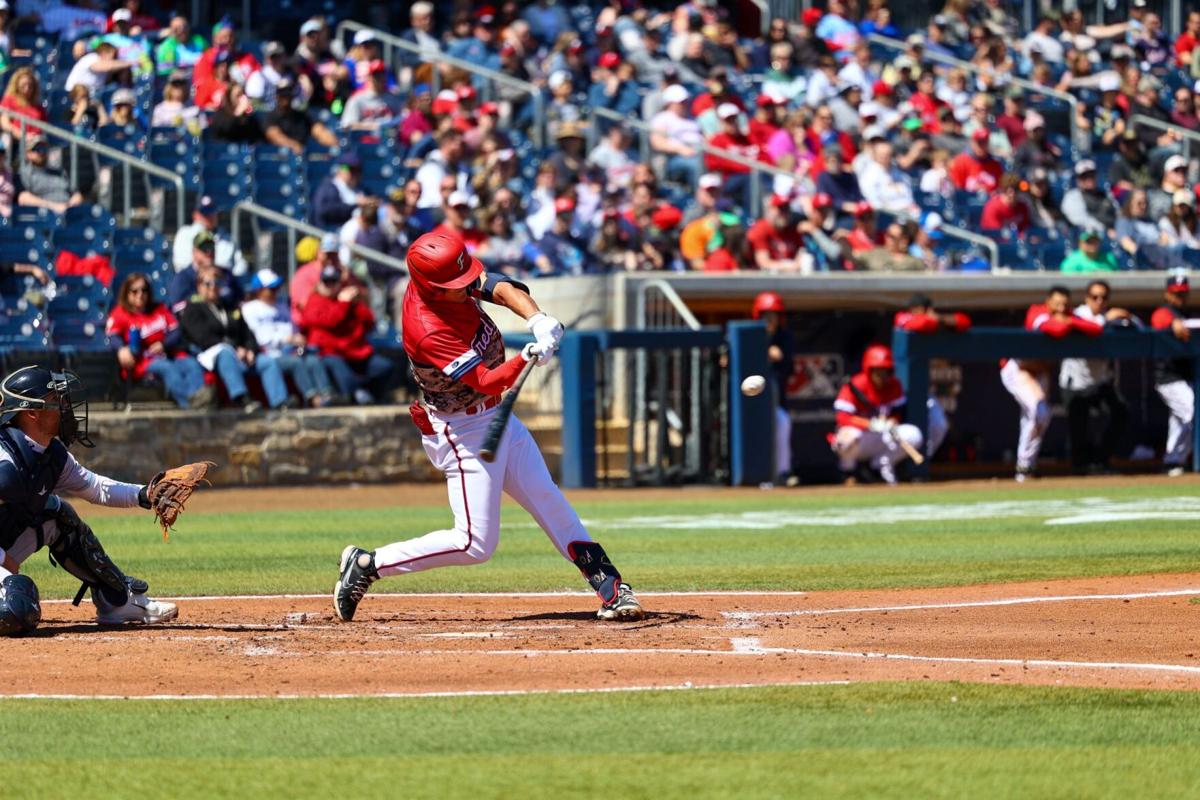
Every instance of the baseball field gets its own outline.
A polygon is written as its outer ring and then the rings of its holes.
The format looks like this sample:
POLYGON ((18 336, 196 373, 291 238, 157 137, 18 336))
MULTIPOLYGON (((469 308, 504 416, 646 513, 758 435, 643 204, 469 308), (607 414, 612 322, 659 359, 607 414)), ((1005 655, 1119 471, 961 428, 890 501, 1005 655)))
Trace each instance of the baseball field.
POLYGON ((352 541, 368 548, 444 526, 448 518, 441 486, 209 491, 197 495, 171 541, 164 543, 146 514, 96 509, 85 514, 119 564, 150 582, 153 596, 180 598, 177 622, 144 628, 97 628, 89 608, 68 604, 77 585, 38 556, 26 568, 50 600, 36 636, 5 641, 0 662, 0 767, 5 797, 592 797, 1046 797, 1195 796, 1200 789, 1200 495, 1200 481, 1143 478, 934 484, 896 489, 721 490, 712 488, 579 492, 571 499, 651 612, 640 624, 595 622, 596 600, 523 511, 507 506, 499 551, 489 564, 395 578, 376 584, 351 625, 335 623, 329 599, 341 548, 352 541))

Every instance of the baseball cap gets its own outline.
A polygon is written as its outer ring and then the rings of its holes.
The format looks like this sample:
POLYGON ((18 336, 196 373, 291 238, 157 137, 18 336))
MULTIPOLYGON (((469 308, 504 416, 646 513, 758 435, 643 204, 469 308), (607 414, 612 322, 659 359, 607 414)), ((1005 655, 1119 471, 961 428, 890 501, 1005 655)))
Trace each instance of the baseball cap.
POLYGON ((575 201, 569 197, 564 196, 556 198, 554 205, 555 215, 570 213, 575 210, 575 201))
POLYGON ((486 115, 499 114, 499 106, 494 102, 488 101, 480 105, 478 110, 480 114, 486 115))
POLYGON ((1188 166, 1188 161, 1184 156, 1176 154, 1169 157, 1164 164, 1164 172, 1170 172, 1178 169, 1182 169, 1186 170, 1188 166))
POLYGON ((699 177, 698 184, 700 188, 711 189, 720 188, 724 182, 723 178, 719 174, 713 173, 707 173, 699 177))
POLYGON ((216 214, 218 210, 216 205, 212 197, 208 195, 204 195, 199 198, 195 209, 196 213, 206 216, 211 216, 216 214))
POLYGON ((770 206, 777 208, 786 207, 790 206, 790 199, 788 196, 779 194, 772 194, 768 201, 770 206))
POLYGON ((1179 293, 1187 293, 1190 289, 1189 279, 1186 273, 1175 272, 1167 276, 1165 288, 1168 292, 1179 293))
POLYGON ((674 84, 664 89, 662 95, 664 103, 669 104, 687 102, 689 95, 688 91, 681 85, 674 84))
POLYGON ((815 209, 831 208, 833 204, 833 198, 827 193, 821 192, 816 194, 815 194, 812 200, 812 207, 815 209))
POLYGON ((1046 181, 1050 178, 1047 170, 1041 167, 1035 167, 1030 174, 1030 182, 1041 182, 1046 181))
POLYGON ((447 205, 452 208, 465 207, 470 207, 470 197, 465 191, 457 190, 450 194, 447 200, 447 205))
POLYGON ((922 213, 920 220, 920 225, 922 229, 928 236, 931 240, 941 240, 945 235, 941 229, 944 221, 941 215, 937 212, 931 212, 922 213))
POLYGON ((1132 4, 1131 4, 1133 8, 1147 8, 1148 4, 1147 0, 1133 0, 1132 4))
POLYGON ((132 12, 126 8, 119 8, 112 13, 111 18, 112 22, 128 22, 132 21, 132 12))
POLYGON ((450 89, 445 89, 438 92, 432 104, 432 114, 439 115, 453 114, 457 108, 459 100, 457 92, 450 89))
POLYGON ((571 81, 571 74, 564 70, 557 70, 551 74, 547 80, 548 87, 553 90, 567 84, 571 81))
POLYGON ((1098 83, 1098 87, 1101 92, 1106 92, 1117 91, 1120 87, 1121 82, 1119 76, 1110 72, 1101 75, 1098 83))
POLYGON ((859 105, 858 110, 860 118, 864 120, 871 119, 873 120, 878 118, 880 113, 880 105, 873 101, 865 101, 859 105))
POLYGON ((280 41, 270 41, 265 45, 263 50, 264 56, 269 57, 286 53, 286 50, 280 41))
POLYGON ((924 37, 919 33, 912 33, 905 40, 906 44, 911 47, 923 47, 925 43, 924 37))
POLYGON ((125 87, 114 92, 112 98, 112 106, 123 105, 134 105, 136 101, 136 97, 133 91, 125 87))
POLYGON ((320 243, 320 252, 327 253, 340 251, 340 244, 337 234, 328 233, 322 236, 320 243))
POLYGON ((894 92, 893 87, 884 80, 880 79, 875 81, 872 87, 872 94, 875 96, 891 96, 894 92))
POLYGON ((1006 96, 1011 99, 1018 100, 1023 100, 1025 97, 1025 93, 1022 87, 1014 85, 1009 87, 1006 92, 1006 96))
POLYGON ((366 75, 386 74, 387 70, 386 64, 381 59, 371 59, 366 66, 366 75))
POLYGON ((250 287, 251 291, 257 291, 263 289, 271 289, 278 288, 283 282, 282 277, 270 269, 263 269, 256 272, 251 280, 250 287))
POLYGON ((990 138, 990 134, 989 130, 983 127, 976 127, 971 134, 971 139, 976 142, 987 144, 990 138))
POLYGON ((290 94, 294 92, 296 87, 295 81, 289 76, 285 75, 277 82, 275 88, 277 94, 290 94))
POLYGON ((495 152, 496 158, 500 161, 509 161, 515 157, 515 150, 511 148, 503 148, 495 152))
POLYGON ((197 233, 193 239, 193 249, 215 249, 215 238, 211 232, 205 230, 197 233))
POLYGON ((300 27, 300 36, 309 35, 320 31, 323 27, 322 22, 316 19, 309 19, 300 27))
POLYGON ((1095 173, 1097 169, 1096 163, 1090 159, 1084 159, 1076 163, 1074 170, 1076 177, 1090 173, 1095 173))
POLYGON ((607 69, 615 69, 621 62, 620 56, 614 52, 606 52, 601 55, 598 61, 598 66, 607 69))
POLYGON ((358 45, 364 44, 370 42, 378 41, 377 40, 373 31, 368 29, 358 31, 353 38, 353 44, 358 45))
POLYGON ((327 264, 322 269, 320 273, 320 281, 323 283, 335 283, 340 281, 342 277, 342 272, 340 268, 333 264, 327 264))
POLYGON ((1081 243, 1085 241, 1100 241, 1100 236, 1096 231, 1088 230, 1083 230, 1079 236, 1079 240, 1081 243))
POLYGON ((456 93, 460 101, 473 100, 477 97, 477 93, 474 87, 469 84, 462 84, 456 88, 456 93))
POLYGON ((495 20, 496 14, 496 8, 491 5, 484 5, 476 10, 475 15, 477 20, 484 25, 489 25, 495 20))
POLYGON ((671 230, 679 224, 682 220, 682 211, 678 208, 670 204, 662 204, 651 214, 651 221, 652 225, 663 231, 671 230))
POLYGON ((819 23, 823 16, 823 11, 819 8, 811 7, 804 10, 801 15, 801 20, 806 27, 813 28, 819 23))
POLYGON ((168 77, 168 83, 173 84, 185 84, 190 83, 190 76, 185 70, 173 70, 168 77))
POLYGON ((1113 46, 1110 52, 1110 58, 1113 60, 1126 59, 1133 58, 1134 52, 1130 46, 1123 44, 1120 44, 1113 46))
POLYGON ((1172 205, 1184 205, 1195 208, 1195 196, 1190 190, 1181 189, 1174 192, 1171 197, 1172 205))
POLYGON ((863 129, 862 136, 863 140, 867 142, 886 139, 884 131, 882 127, 874 125, 870 125, 863 129))
POLYGON ((860 201, 855 205, 854 212, 854 217, 862 217, 873 213, 874 210, 870 203, 864 200, 865 201, 860 201))
POLYGON ((1029 131, 1045 127, 1045 119, 1040 113, 1031 110, 1026 113, 1024 121, 1024 130, 1029 131))
POLYGON ((740 113, 740 109, 735 105, 731 103, 721 103, 717 109, 717 115, 722 119, 727 119, 737 117, 740 113))

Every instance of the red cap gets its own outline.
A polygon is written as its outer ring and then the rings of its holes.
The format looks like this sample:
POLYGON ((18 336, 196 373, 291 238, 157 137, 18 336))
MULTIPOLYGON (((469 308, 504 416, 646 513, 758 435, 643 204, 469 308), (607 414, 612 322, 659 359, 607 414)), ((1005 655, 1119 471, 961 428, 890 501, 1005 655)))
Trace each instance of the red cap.
POLYGON ((855 205, 854 216, 861 217, 873 213, 874 210, 870 203, 864 200, 865 201, 860 201, 855 205))
POLYGON ((752 308, 752 318, 758 320, 764 312, 786 313, 786 307, 782 298, 778 293, 771 291, 766 291, 758 294, 755 298, 752 308))
POLYGON ((986 128, 978 127, 972 132, 971 137, 972 140, 977 142, 986 143, 990 138, 990 132, 986 128))
POLYGON ((1189 277, 1183 273, 1173 273, 1168 276, 1166 283, 1166 291, 1173 293, 1190 293, 1189 277))
POLYGON ((494 20, 496 16, 496 8, 491 5, 484 5, 477 9, 475 13, 475 18, 486 24, 487 24, 494 20))
POLYGON ((575 210, 576 203, 571 197, 563 196, 556 198, 554 205, 556 215, 572 212, 575 210))
POLYGON ((871 345, 864 353, 862 366, 864 371, 874 368, 894 369, 894 364, 893 355, 891 349, 883 345, 871 345))
POLYGON ((768 107, 776 105, 776 99, 766 93, 758 95, 756 99, 756 105, 760 107, 768 107))
POLYGON ((876 80, 873 85, 872 90, 873 96, 889 96, 893 95, 894 91, 892 86, 883 80, 876 80))
POLYGON ((418 238, 408 250, 406 261, 412 280, 419 290, 442 289, 457 289, 467 287, 477 280, 484 270, 483 264, 468 253, 462 240, 455 236, 445 233, 426 233, 418 238))
POLYGON ((447 115, 452 114, 457 110, 458 104, 458 96, 456 92, 447 89, 438 93, 432 104, 431 110, 434 115, 447 115))
POLYGON ((817 209, 830 208, 833 204, 833 198, 827 193, 822 192, 815 195, 812 200, 812 206, 817 209))
POLYGON ((683 215, 681 210, 674 206, 669 204, 662 204, 651 214, 651 223, 661 230, 669 230, 674 228, 682 221, 683 215))
POLYGON ((770 206, 777 208, 790 206, 790 199, 787 195, 772 194, 769 200, 770 206))
POLYGON ((499 51, 499 55, 503 57, 515 54, 517 52, 515 47, 510 43, 506 43, 501 47, 499 51))
POLYGON ((802 11, 801 19, 804 25, 810 28, 814 28, 824 15, 820 8, 811 7, 802 11))
POLYGON ((499 106, 494 102, 489 101, 482 104, 479 108, 479 114, 499 114, 499 106))
POLYGON ((585 49, 582 41, 578 39, 573 39, 568 46, 568 52, 575 53, 580 53, 585 49))
POLYGON ((367 64, 366 71, 368 75, 373 75, 387 72, 387 66, 382 60, 374 59, 367 64))
POLYGON ((463 84, 458 87, 456 91, 459 100, 474 100, 477 95, 476 90, 469 84, 463 84))
POLYGON ((622 62, 618 54, 610 51, 611 52, 606 52, 601 55, 598 62, 599 67, 607 69, 614 69, 622 62))

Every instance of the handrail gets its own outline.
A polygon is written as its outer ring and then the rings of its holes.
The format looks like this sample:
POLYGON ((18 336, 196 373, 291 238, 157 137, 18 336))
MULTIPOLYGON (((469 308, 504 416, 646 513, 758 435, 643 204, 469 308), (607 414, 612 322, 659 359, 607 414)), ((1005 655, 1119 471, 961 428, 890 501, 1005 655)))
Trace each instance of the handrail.
POLYGON ((1172 123, 1167 123, 1142 114, 1135 114, 1129 119, 1135 126, 1140 125, 1174 133, 1184 139, 1184 156, 1190 159, 1190 141, 1200 141, 1200 132, 1194 131, 1172 123))
MULTIPOLYGON (((246 200, 234 205, 231 211, 232 240, 236 243, 240 242, 240 222, 242 213, 262 218, 287 228, 291 231, 297 231, 320 239, 330 232, 260 205, 254 201, 246 200)), ((407 270, 405 262, 382 252, 356 244, 343 245, 353 253, 363 258, 406 274, 407 270)), ((289 253, 289 280, 295 269, 295 242, 290 242, 289 253)))
MULTIPOLYGON (((1071 93, 1043 86, 1011 74, 1000 74, 1000 80, 1032 92, 1054 98, 1068 103, 1070 107, 1069 120, 1069 128, 1073 146, 1078 138, 1077 122, 1075 112, 1079 99, 1071 93)), ((923 55, 925 59, 960 68, 976 75, 982 74, 984 70, 971 62, 939 53, 926 51, 923 55)), ((874 33, 867 36, 869 42, 902 51, 907 50, 907 44, 900 40, 874 33)))
MULTIPOLYGON (((345 31, 370 31, 380 42, 416 55, 430 63, 437 61, 485 78, 500 84, 529 93, 534 104, 534 118, 533 143, 540 148, 545 144, 543 131, 544 111, 544 98, 541 90, 537 85, 487 67, 439 52, 433 57, 425 50, 416 44, 374 27, 347 18, 337 25, 335 35, 342 40, 345 31)), ((439 74, 434 70, 434 92, 438 89, 439 74)), ((390 52, 386 62, 391 66, 390 52)))
MULTIPOLYGON (((153 176, 172 181, 177 189, 177 229, 185 225, 185 187, 182 177, 172 171, 109 146, 84 138, 73 132, 42 121, 16 110, 6 110, 6 113, 16 117, 20 124, 20 135, 22 159, 26 158, 27 149, 25 143, 31 128, 67 141, 71 148, 71 162, 73 166, 77 163, 77 149, 81 147, 124 164, 125 177, 125 224, 130 222, 130 198, 129 169, 139 169, 153 176)), ((73 183, 77 178, 77 170, 73 169, 71 177, 73 183)))
POLYGON ((693 330, 700 330, 702 325, 669 282, 660 278, 655 278, 640 283, 638 298, 638 329, 645 329, 648 321, 646 315, 648 290, 657 289, 674 309, 687 327, 693 330))

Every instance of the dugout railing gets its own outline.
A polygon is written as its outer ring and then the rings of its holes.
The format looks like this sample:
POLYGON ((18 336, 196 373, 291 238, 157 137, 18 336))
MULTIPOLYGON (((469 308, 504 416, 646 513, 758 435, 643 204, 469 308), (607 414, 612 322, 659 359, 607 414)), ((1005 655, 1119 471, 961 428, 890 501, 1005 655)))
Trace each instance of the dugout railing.
MULTIPOLYGON (((1058 360, 1066 358, 1123 359, 1153 359, 1186 358, 1193 361, 1193 390, 1200 401, 1200 336, 1193 337, 1189 342, 1182 342, 1167 331, 1157 331, 1109 328, 1097 337, 1073 335, 1058 339, 1020 329, 1004 328, 977 328, 961 334, 916 334, 900 330, 894 331, 892 341, 897 375, 905 387, 907 399, 907 421, 927 433, 928 421, 927 402, 930 388, 930 360, 943 359, 953 362, 998 362, 1004 358, 1058 360)), ((1192 470, 1200 472, 1200 426, 1193 426, 1192 470)), ((928 460, 923 466, 913 465, 915 475, 928 475, 928 460)))

